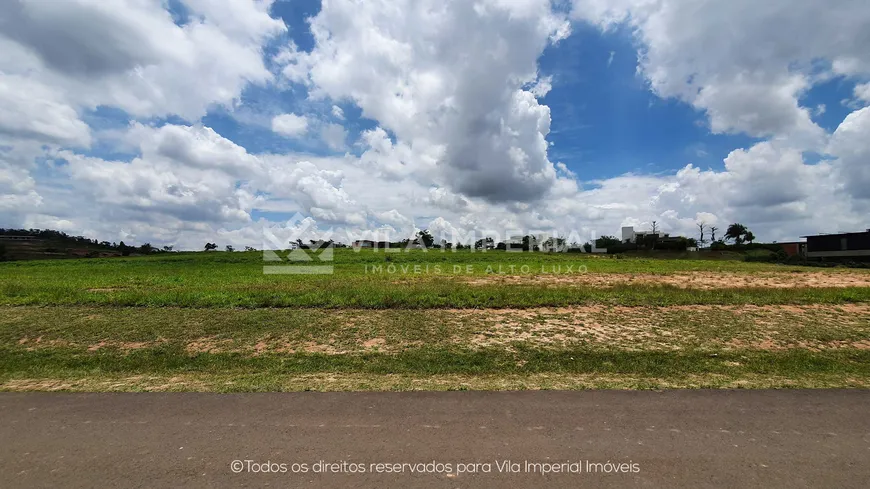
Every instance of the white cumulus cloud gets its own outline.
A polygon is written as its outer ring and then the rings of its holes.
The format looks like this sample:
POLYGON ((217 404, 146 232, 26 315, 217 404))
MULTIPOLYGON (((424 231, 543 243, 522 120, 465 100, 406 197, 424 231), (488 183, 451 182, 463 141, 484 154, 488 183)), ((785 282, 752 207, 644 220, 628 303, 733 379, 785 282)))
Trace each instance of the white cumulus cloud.
POLYGON ((310 21, 316 44, 310 54, 289 46, 276 60, 285 64, 284 75, 290 80, 307 84, 314 96, 353 100, 362 110, 364 116, 377 120, 382 127, 394 133, 399 142, 439 156, 437 163, 437 179, 455 190, 495 202, 533 200, 545 194, 555 181, 555 170, 548 159, 546 140, 550 123, 549 108, 539 105, 534 94, 521 88, 537 79, 537 60, 545 47, 568 34, 568 22, 553 10, 549 0, 527 0, 516 2, 490 0, 474 3, 462 1, 421 2, 406 0, 397 2, 384 0, 364 3, 341 1, 325 3, 321 12, 310 21))
POLYGON ((811 121, 809 110, 800 104, 800 99, 814 83, 828 76, 852 76, 870 74, 867 26, 870 21, 870 3, 862 0, 845 0, 835 5, 814 0, 734 0, 725 2, 684 0, 574 0, 573 17, 591 22, 606 28, 625 21, 634 28, 640 47, 640 69, 657 95, 680 99, 707 113, 713 132, 740 132, 759 137, 788 138, 792 144, 819 149, 823 143, 824 131, 811 121))
POLYGON ((306 117, 290 113, 291 114, 281 114, 273 118, 271 125, 273 131, 280 134, 291 137, 298 137, 304 135, 308 129, 308 121, 306 117))

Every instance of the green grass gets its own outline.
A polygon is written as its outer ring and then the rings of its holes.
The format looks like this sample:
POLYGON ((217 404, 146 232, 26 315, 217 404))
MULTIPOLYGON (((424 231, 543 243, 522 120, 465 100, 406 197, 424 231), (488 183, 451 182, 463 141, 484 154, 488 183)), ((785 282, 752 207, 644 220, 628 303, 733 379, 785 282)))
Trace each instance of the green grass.
POLYGON ((343 280, 337 283, 323 282, 309 282, 299 286, 287 285, 257 288, 218 284, 213 288, 191 286, 167 290, 144 287, 106 291, 91 291, 73 288, 40 286, 15 288, 14 292, 5 287, 0 305, 86 305, 156 307, 172 306, 205 308, 214 307, 242 307, 246 308, 277 307, 365 308, 379 309, 400 308, 441 308, 522 307, 597 304, 632 305, 749 304, 803 304, 820 303, 837 304, 870 301, 870 288, 810 288, 776 289, 743 287, 708 290, 649 285, 621 285, 609 288, 545 287, 530 285, 501 286, 497 285, 467 286, 443 280, 424 280, 404 285, 362 280, 343 280))
POLYGON ((520 313, 489 311, 348 310, 290 309, 160 309, 80 307, 2 307, 0 311, 0 389, 47 386, 101 390, 208 390, 397 389, 470 387, 475 388, 548 388, 706 386, 772 386, 784 387, 849 386, 870 387, 870 353, 863 342, 870 337, 870 308, 838 310, 825 307, 744 309, 735 307, 671 308, 601 308, 591 312, 578 308, 576 318, 564 309, 542 309, 520 313))
MULTIPOLYGON (((746 287, 735 280, 735 286, 710 291, 653 285, 594 287, 551 284, 545 287, 531 281, 509 287, 499 284, 468 285, 462 281, 470 277, 499 276, 486 269, 513 271, 513 275, 552 274, 553 269, 585 270, 589 273, 660 274, 700 271, 728 274, 807 273, 807 268, 730 261, 690 260, 617 259, 576 254, 417 251, 408 253, 336 250, 334 275, 263 275, 262 253, 183 253, 133 258, 0 263, 0 305, 69 305, 219 307, 433 308, 442 307, 523 307, 602 303, 630 305, 731 304, 786 304, 862 302, 870 300, 870 287, 833 288, 771 289, 746 287), (370 273, 374 265, 385 268, 383 273, 370 273), (385 271, 395 266, 395 274, 385 271), (414 264, 421 272, 414 274, 414 264), (462 273, 453 273, 458 266, 462 273)), ((848 273, 837 270, 827 270, 823 273, 848 273)))
POLYGON ((769 288, 752 286, 752 277, 816 275, 862 278, 868 271, 806 268, 729 260, 618 259, 577 254, 418 251, 407 253, 336 250, 333 275, 264 275, 262 253, 176 253, 145 257, 0 263, 0 390, 203 390, 207 391, 443 389, 737 387, 870 387, 870 291, 870 287, 813 287, 769 288), (720 274, 724 288, 682 287, 645 283, 609 285, 544 279, 575 273, 641 275, 670 275, 692 272, 720 274), (497 280, 509 275, 522 276, 525 280, 497 280))
POLYGON ((0 346, 20 350, 64 347, 83 352, 98 345, 110 350, 126 344, 140 344, 135 348, 171 345, 180 348, 203 342, 221 350, 245 353, 303 350, 305 346, 320 346, 336 352, 365 353, 364 341, 378 339, 377 350, 395 352, 424 346, 441 348, 486 346, 497 344, 558 350, 578 347, 600 350, 627 349, 718 352, 731 341, 751 350, 764 341, 778 348, 814 347, 828 348, 831 343, 870 341, 870 307, 844 309, 822 306, 757 308, 708 306, 700 308, 638 307, 508 310, 405 310, 241 309, 58 307, 0 307, 0 346))
POLYGON ((757 374, 786 375, 798 372, 811 373, 838 373, 861 376, 870 376, 870 351, 839 351, 812 353, 804 350, 740 352, 713 354, 698 352, 655 352, 599 351, 580 349, 553 351, 520 348, 515 351, 496 349, 470 351, 425 347, 395 354, 367 353, 352 355, 333 355, 310 353, 252 356, 235 353, 217 354, 203 353, 191 355, 176 346, 160 346, 123 354, 109 350, 93 354, 62 348, 36 351, 6 350, 0 359, 0 371, 7 372, 51 374, 61 372, 144 374, 252 372, 262 372, 287 375, 314 373, 350 373, 431 375, 448 374, 586 373, 601 374, 641 374, 660 377, 705 373, 712 374, 740 371, 757 374))
MULTIPOLYGON (((260 384, 277 385, 283 380, 312 374, 353 375, 367 379, 373 389, 380 390, 379 377, 399 375, 418 379, 448 375, 481 376, 531 376, 536 374, 573 375, 598 375, 610 380, 616 377, 657 379, 662 385, 700 376, 734 382, 746 377, 775 377, 789 379, 791 387, 810 387, 810 380, 822 376, 836 379, 836 386, 847 386, 850 382, 867 387, 870 376, 870 351, 843 351, 816 353, 799 350, 780 352, 737 352, 714 355, 697 352, 680 353, 570 350, 557 352, 525 349, 510 352, 502 350, 466 351, 427 348, 394 354, 372 353, 353 355, 300 354, 247 356, 239 354, 200 354, 192 356, 177 348, 163 347, 124 354, 106 351, 95 355, 61 349, 33 352, 3 351, 0 360, 0 389, 6 387, 12 379, 72 379, 146 375, 170 383, 174 377, 193 375, 203 380, 245 378, 255 372, 260 384)), ((244 382, 231 384, 218 390, 259 390, 244 382)))

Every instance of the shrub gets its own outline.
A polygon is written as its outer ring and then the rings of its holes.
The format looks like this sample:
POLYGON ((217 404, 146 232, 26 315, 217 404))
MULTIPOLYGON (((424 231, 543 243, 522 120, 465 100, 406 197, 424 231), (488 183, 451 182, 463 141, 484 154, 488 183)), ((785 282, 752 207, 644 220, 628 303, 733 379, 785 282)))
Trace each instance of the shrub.
POLYGON ((774 262, 778 261, 776 254, 768 250, 754 250, 747 252, 744 256, 744 261, 749 262, 774 262))
POLYGON ((620 243, 613 246, 606 247, 608 254, 612 254, 623 253, 629 251, 634 251, 638 249, 638 245, 634 243, 620 243))
POLYGON ((611 247, 615 247, 621 244, 621 241, 617 238, 613 236, 603 236, 595 240, 595 244, 596 248, 605 248, 609 250, 611 247))
POLYGON ((675 240, 658 241, 656 244, 656 250, 679 251, 685 251, 689 245, 689 241, 686 237, 681 237, 675 240))

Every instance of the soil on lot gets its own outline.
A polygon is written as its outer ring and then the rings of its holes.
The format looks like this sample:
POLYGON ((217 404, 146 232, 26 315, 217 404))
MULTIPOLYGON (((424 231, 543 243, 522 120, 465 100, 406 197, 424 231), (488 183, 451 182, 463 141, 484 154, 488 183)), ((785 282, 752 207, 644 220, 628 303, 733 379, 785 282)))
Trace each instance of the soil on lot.
MULTIPOLYGON (((870 350, 870 303, 847 304, 775 305, 730 305, 628 306, 606 305, 519 308, 441 309, 418 311, 347 309, 311 312, 305 323, 275 323, 272 327, 249 332, 233 330, 233 319, 209 333, 187 330, 184 321, 198 322, 195 312, 186 311, 175 330, 152 336, 102 328, 85 335, 57 336, 56 331, 24 329, 8 339, 8 347, 29 351, 46 350, 78 350, 84 354, 109 353, 133 354, 142 350, 181 347, 190 355, 232 353, 254 356, 273 354, 308 354, 337 355, 363 353, 398 353, 425 347, 519 351, 524 348, 556 350, 577 349, 636 351, 697 351, 778 350, 801 349, 812 351, 841 350, 870 350)), ((95 317, 88 309, 81 313, 83 317, 95 317)), ((241 320, 246 311, 232 311, 241 320)))
POLYGON ((870 349, 870 304, 851 304, 838 306, 818 305, 796 306, 706 306, 636 307, 608 306, 550 308, 457 310, 453 312, 480 326, 469 342, 476 347, 508 347, 519 344, 559 348, 574 345, 611 347, 631 351, 665 350, 670 351, 692 348, 707 348, 713 350, 734 350, 741 349, 774 350, 801 348, 816 351, 846 348, 864 350, 870 349))
POLYGON ((738 273, 716 272, 691 272, 672 274, 579 273, 527 275, 492 275, 481 277, 459 278, 469 285, 490 285, 494 284, 521 285, 611 287, 619 285, 668 285, 682 288, 707 289, 751 287, 769 288, 824 287, 870 287, 870 273, 847 271, 837 272, 772 272, 738 273))
MULTIPOLYGON (((316 328, 307 333, 274 331, 266 335, 237 338, 218 336, 179 338, 187 352, 193 355, 204 353, 239 353, 247 355, 308 353, 332 355, 371 352, 395 353, 424 346, 487 349, 541 348, 558 350, 577 347, 631 351, 659 351, 706 350, 710 351, 803 349, 814 351, 849 349, 870 351, 870 303, 833 305, 697 305, 661 307, 591 306, 485 309, 456 309, 432 311, 425 322, 408 321, 407 329, 386 318, 388 311, 344 310, 330 312, 336 327, 327 330, 316 328)), ((110 349, 126 352, 159 346, 166 341, 138 342, 104 340, 97 342, 77 342, 39 337, 17 338, 17 346, 30 350, 58 348, 83 348, 89 352, 110 349)))

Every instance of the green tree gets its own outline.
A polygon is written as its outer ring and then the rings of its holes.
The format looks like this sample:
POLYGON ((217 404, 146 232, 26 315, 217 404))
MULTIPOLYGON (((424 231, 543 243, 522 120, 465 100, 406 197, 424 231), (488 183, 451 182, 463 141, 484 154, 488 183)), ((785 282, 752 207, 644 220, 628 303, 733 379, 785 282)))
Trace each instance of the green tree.
POLYGON ((751 244, 755 239, 755 238, 754 234, 750 231, 748 231, 743 235, 744 240, 751 244))
POLYGON ((733 240, 735 244, 742 244, 745 239, 745 235, 749 232, 746 226, 742 224, 738 223, 734 223, 729 225, 724 236, 724 240, 733 240))
POLYGON ((235 251, 233 246, 231 245, 226 245, 225 250, 228 252, 233 252, 235 251))
POLYGON ((637 243, 643 246, 646 248, 650 248, 651 250, 655 250, 655 247, 658 241, 658 234, 645 234, 642 240, 637 243))
POLYGON ((429 229, 423 229, 425 230, 418 231, 416 235, 417 241, 418 243, 423 245, 426 248, 432 248, 434 244, 434 238, 428 230, 429 229))
POLYGON ((522 251, 539 251, 539 247, 537 243, 537 237, 529 235, 522 236, 522 251))
POLYGON ((214 243, 206 243, 204 249, 206 250, 204 251, 209 251, 217 249, 218 246, 214 243))
POLYGON ((621 244, 621 240, 620 240, 614 236, 602 236, 595 240, 595 244, 596 248, 603 248, 605 249, 609 247, 613 247, 621 244))
POLYGON ((481 249, 485 251, 494 247, 494 241, 492 237, 487 237, 476 241, 474 245, 474 249, 481 249))

